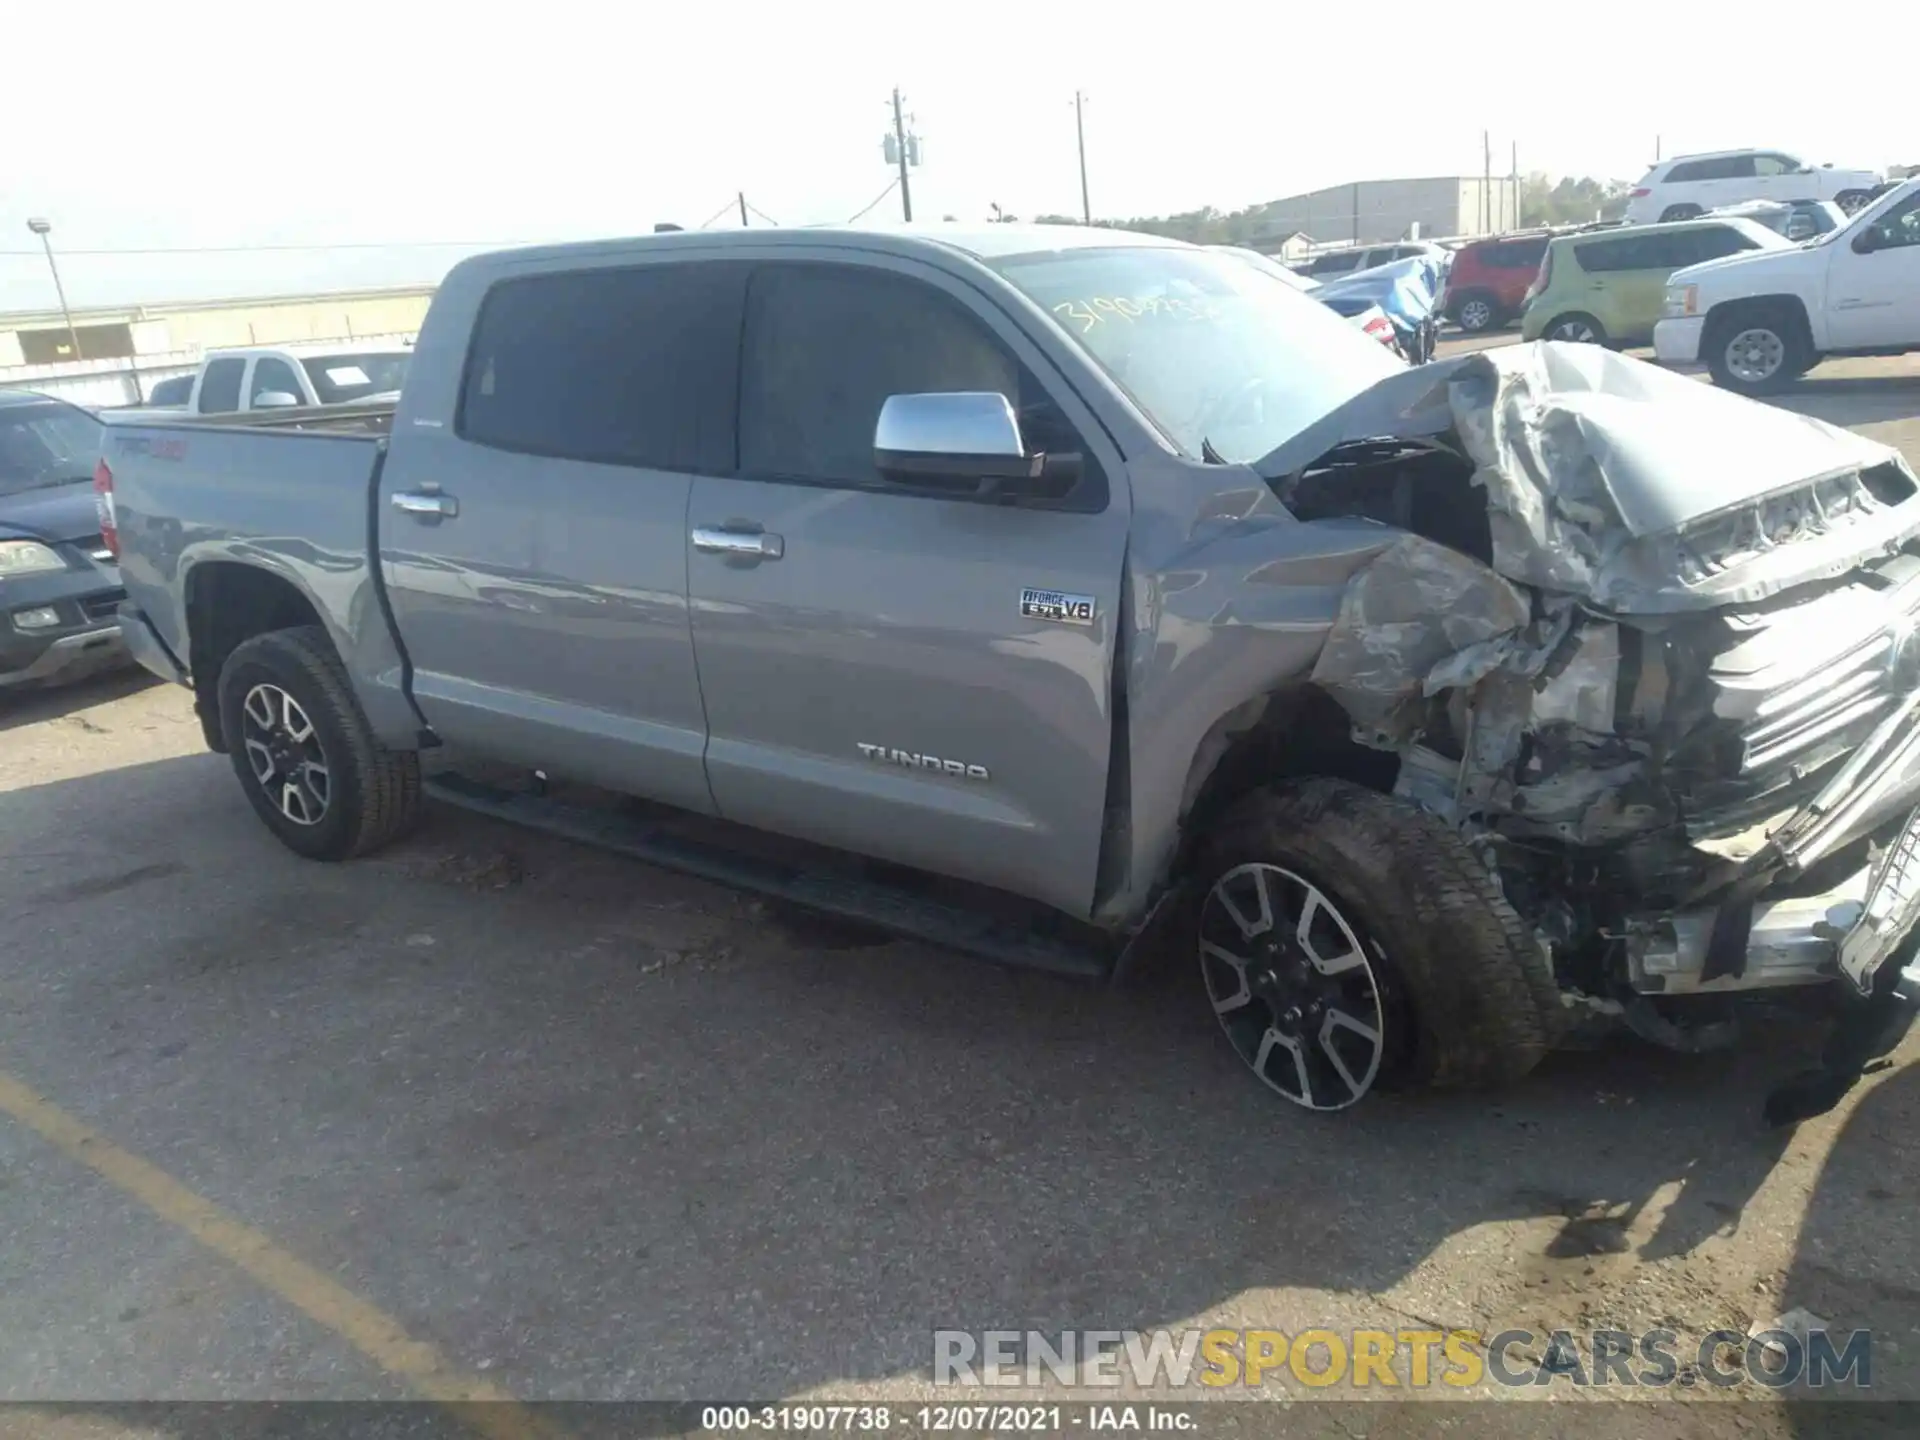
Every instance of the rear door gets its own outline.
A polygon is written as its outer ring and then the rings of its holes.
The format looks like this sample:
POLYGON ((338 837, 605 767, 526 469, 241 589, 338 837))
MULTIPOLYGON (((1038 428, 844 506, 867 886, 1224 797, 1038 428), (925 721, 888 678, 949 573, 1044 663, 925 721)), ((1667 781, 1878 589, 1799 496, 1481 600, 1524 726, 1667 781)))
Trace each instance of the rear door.
POLYGON ((753 275, 744 328, 738 474, 694 481, 689 578, 695 648, 710 732, 706 772, 721 815, 750 825, 1003 888, 1085 915, 1093 904, 1113 729, 1111 673, 1129 514, 1117 454, 1062 378, 1000 308, 967 283, 911 260, 823 251, 821 260, 768 262, 753 275), (1084 454, 1087 474, 1071 499, 1045 509, 915 495, 887 489, 873 466, 874 423, 892 393, 999 390, 1015 403, 1029 449, 1084 454), (1070 621, 1043 618, 1022 602, 1026 588, 1061 592, 1070 621))
POLYGON ((247 363, 245 357, 219 357, 208 362, 201 374, 195 406, 196 411, 203 414, 232 413, 240 408, 243 378, 247 363))
POLYGON ((686 808, 711 811, 702 758, 705 734, 686 608, 686 511, 695 472, 732 467, 739 322, 746 270, 734 262, 617 258, 577 268, 509 274, 481 298, 450 427, 437 413, 416 416, 397 434, 378 497, 383 569, 398 631, 412 664, 414 700, 444 741, 686 808))

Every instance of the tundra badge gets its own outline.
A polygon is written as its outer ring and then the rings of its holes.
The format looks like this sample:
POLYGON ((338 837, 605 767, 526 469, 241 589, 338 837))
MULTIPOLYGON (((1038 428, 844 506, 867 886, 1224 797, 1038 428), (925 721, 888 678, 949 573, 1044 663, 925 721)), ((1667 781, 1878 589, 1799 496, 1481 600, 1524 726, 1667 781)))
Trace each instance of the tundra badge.
POLYGON ((1092 626, 1094 619, 1096 602, 1094 596, 1061 592, 1055 590, 1025 586, 1020 593, 1020 612, 1023 618, 1043 620, 1080 626, 1092 626))
POLYGON ((931 770, 956 777, 984 781, 990 778, 986 767, 927 754, 867 743, 858 743, 856 747, 863 756, 874 761, 911 768, 931 770))

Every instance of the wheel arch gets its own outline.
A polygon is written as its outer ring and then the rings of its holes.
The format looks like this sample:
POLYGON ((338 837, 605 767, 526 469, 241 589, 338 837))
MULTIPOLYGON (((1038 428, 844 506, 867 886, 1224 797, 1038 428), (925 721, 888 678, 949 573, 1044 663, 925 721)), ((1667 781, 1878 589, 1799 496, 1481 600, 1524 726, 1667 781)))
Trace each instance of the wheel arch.
POLYGON ((1703 343, 1718 332, 1718 328, 1732 324, 1743 314, 1768 311, 1786 313, 1802 328, 1802 333, 1811 343, 1813 338, 1810 313, 1803 297, 1787 292, 1745 295, 1717 302, 1708 308, 1701 331, 1703 343))
POLYGON ((1394 754, 1361 745, 1353 738, 1351 720, 1330 693, 1310 682, 1299 682, 1254 697, 1218 718, 1199 742, 1190 761, 1183 790, 1172 878, 1181 879, 1190 867, 1200 838, 1243 797, 1278 780, 1323 777, 1347 780, 1368 789, 1390 794, 1398 776, 1400 761, 1394 754))
POLYGON ((334 638, 320 606, 293 580, 282 573, 242 561, 223 559, 197 563, 186 575, 183 589, 187 631, 187 658, 195 696, 195 709, 209 748, 224 754, 227 746, 219 711, 217 691, 221 669, 235 648, 255 636, 277 630, 315 625, 334 638))

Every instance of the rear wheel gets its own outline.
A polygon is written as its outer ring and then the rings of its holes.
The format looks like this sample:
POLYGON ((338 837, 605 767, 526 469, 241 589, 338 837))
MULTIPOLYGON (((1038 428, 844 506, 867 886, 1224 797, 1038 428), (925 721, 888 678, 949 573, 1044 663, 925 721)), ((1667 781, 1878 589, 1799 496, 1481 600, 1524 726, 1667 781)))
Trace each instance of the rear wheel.
POLYGON ((1319 779, 1251 795, 1224 819, 1203 850, 1197 943, 1205 990, 1230 1045, 1264 1085, 1303 1109, 1347 1109, 1377 1089, 1426 1084, 1493 1084, 1521 1077, 1541 1059, 1558 1029, 1559 996, 1544 956, 1485 869, 1452 831, 1426 811, 1344 781, 1319 779))
POLYGON ((1479 333, 1489 330, 1498 322, 1499 315, 1492 298, 1478 293, 1467 297, 1457 305, 1455 320, 1462 330, 1469 333, 1479 333))
POLYGON ((1704 357, 1715 385, 1744 395, 1757 396, 1776 392, 1811 369, 1817 361, 1802 318, 1781 307, 1750 307, 1712 318, 1703 342, 1704 357))
POLYGON ((1675 222, 1694 218, 1704 213, 1700 205, 1689 203, 1680 203, 1666 207, 1659 217, 1661 223, 1675 222))
POLYGON ((1835 203, 1846 213, 1850 215, 1865 207, 1874 198, 1873 191, 1854 189, 1843 191, 1835 196, 1835 203))
POLYGON ((1573 312, 1556 318, 1544 329, 1542 338, 1569 343, 1606 344, 1606 330, 1594 316, 1581 312, 1573 312))
POLYGON ((217 689, 221 721, 232 766, 258 816, 288 848, 311 859, 340 860, 368 852, 398 837, 418 819, 421 801, 417 755, 385 750, 374 738, 326 632, 315 626, 261 634, 235 648, 222 669, 217 689))

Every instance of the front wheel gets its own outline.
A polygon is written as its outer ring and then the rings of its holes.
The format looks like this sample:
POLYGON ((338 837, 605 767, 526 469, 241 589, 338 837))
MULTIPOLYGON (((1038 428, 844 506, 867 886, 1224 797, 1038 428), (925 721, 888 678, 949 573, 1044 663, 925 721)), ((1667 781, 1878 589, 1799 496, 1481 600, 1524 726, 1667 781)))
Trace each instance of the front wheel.
POLYGON ((309 859, 340 860, 368 852, 398 837, 416 821, 422 804, 417 754, 385 750, 374 738, 327 633, 316 626, 260 634, 236 647, 223 666, 217 686, 221 724, 232 766, 255 812, 288 848, 309 859))
POLYGON ((1606 330, 1596 318, 1588 314, 1575 312, 1557 317, 1547 326, 1542 335, 1543 339, 1568 343, 1606 344, 1606 330))
POLYGON ((1718 318, 1709 326, 1703 347, 1708 368, 1715 385, 1750 397, 1778 392, 1818 363, 1803 326, 1795 316, 1780 311, 1755 309, 1718 318))
POLYGON ((1489 874, 1454 832, 1428 812, 1345 781, 1317 779, 1251 795, 1224 819, 1203 849, 1197 946, 1206 994, 1234 1051, 1264 1084, 1298 1107, 1323 1111, 1346 1110, 1377 1089, 1430 1084, 1464 1085, 1506 1082, 1526 1074, 1544 1054, 1558 1031, 1559 997, 1546 958, 1489 874))
POLYGON ((1855 214, 1875 198, 1873 191, 1852 189, 1841 192, 1835 196, 1835 202, 1843 212, 1849 215, 1855 214))

